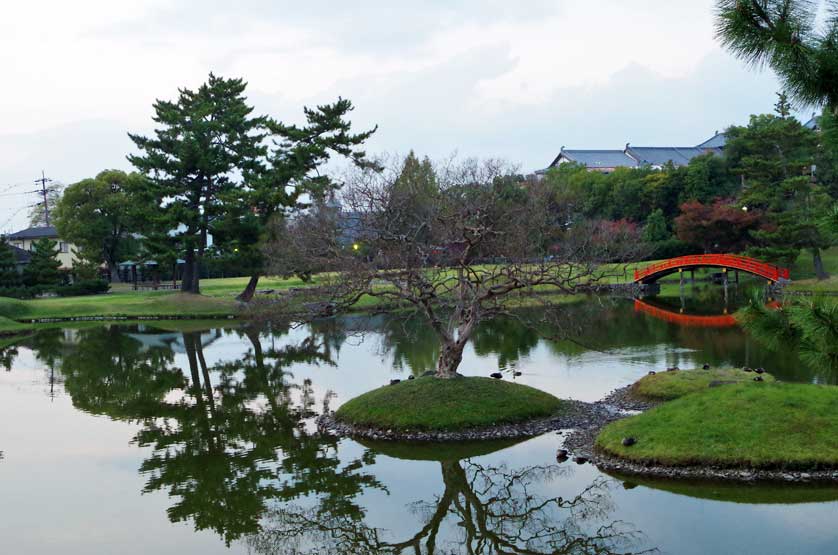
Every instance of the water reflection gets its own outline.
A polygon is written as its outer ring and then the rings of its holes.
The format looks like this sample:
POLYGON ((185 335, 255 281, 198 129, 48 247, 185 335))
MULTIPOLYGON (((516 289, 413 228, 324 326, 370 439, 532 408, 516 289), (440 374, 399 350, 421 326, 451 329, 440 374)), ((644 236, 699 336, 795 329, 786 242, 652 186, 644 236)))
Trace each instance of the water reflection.
POLYGON ((361 470, 373 461, 370 455, 354 461, 341 461, 337 455, 337 439, 307 432, 305 421, 315 414, 311 382, 294 383, 285 368, 301 362, 331 364, 332 337, 323 333, 313 333, 297 344, 265 349, 260 334, 254 331, 239 332, 251 345, 242 358, 209 366, 204 355, 205 342, 200 332, 182 332, 180 340, 188 362, 187 373, 173 366, 173 345, 148 344, 117 326, 79 330, 72 349, 67 349, 60 331, 45 334, 48 356, 60 367, 66 389, 79 409, 141 424, 133 442, 152 449, 152 455, 141 463, 140 472, 148 478, 143 491, 165 490, 173 501, 167 513, 172 522, 192 521, 198 530, 214 529, 227 543, 259 530, 259 521, 269 504, 312 494, 323 495, 323 504, 336 514, 358 514, 362 510, 351 500, 364 488, 381 487, 373 476, 361 470))
MULTIPOLYGON (((381 316, 358 316, 319 322, 306 327, 214 329, 168 324, 47 329, 0 349, 0 361, 13 378, 20 357, 32 356, 51 396, 65 391, 75 409, 133 426, 131 473, 142 477, 142 492, 163 497, 168 520, 216 534, 226 545, 259 553, 635 553, 658 543, 645 536, 668 511, 630 510, 636 492, 666 493, 718 501, 739 500, 744 503, 838 500, 834 489, 801 490, 733 489, 701 484, 650 482, 608 477, 586 467, 550 464, 559 441, 555 435, 535 440, 542 443, 429 446, 359 443, 317 434, 313 417, 355 395, 384 383, 394 370, 420 374, 435 367, 436 340, 420 323, 381 316)), ((633 302, 596 298, 564 306, 566 340, 549 342, 514 318, 488 322, 477 331, 462 370, 483 375, 496 368, 523 371, 522 381, 564 397, 599 399, 621 380, 632 381, 655 366, 699 363, 764 366, 785 380, 834 380, 802 365, 792 352, 773 352, 756 345, 739 329, 684 328, 635 312, 633 302)))
MULTIPOLYGON (((394 554, 472 554, 476 555, 509 554, 593 554, 650 553, 656 550, 640 548, 646 538, 629 524, 611 519, 615 507, 609 494, 614 482, 604 478, 597 478, 580 492, 569 498, 543 495, 545 485, 565 478, 569 468, 556 465, 532 466, 514 469, 483 464, 469 459, 439 458, 439 475, 444 486, 441 494, 432 499, 420 499, 411 503, 411 511, 416 517, 415 532, 397 538, 387 529, 371 527, 358 515, 337 514, 321 505, 307 508, 291 505, 271 511, 261 532, 247 539, 248 544, 256 553, 275 555, 315 553, 394 554)), ((398 457, 405 457, 404 448, 397 449, 398 457)))

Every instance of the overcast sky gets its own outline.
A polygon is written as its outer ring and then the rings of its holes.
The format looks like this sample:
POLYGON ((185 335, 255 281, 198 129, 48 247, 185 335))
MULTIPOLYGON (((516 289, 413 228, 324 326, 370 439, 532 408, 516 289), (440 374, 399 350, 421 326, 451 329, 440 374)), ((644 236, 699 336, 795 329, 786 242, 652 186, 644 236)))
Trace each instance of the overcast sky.
POLYGON ((299 121, 302 106, 331 101, 342 95, 357 105, 352 119, 359 129, 380 125, 368 150, 443 156, 453 153, 507 158, 528 172, 548 165, 563 144, 570 148, 622 148, 627 141, 635 145, 695 145, 732 123, 746 123, 750 114, 771 111, 778 85, 772 73, 752 71, 720 49, 713 36, 713 0, 528 0, 524 2, 485 0, 436 0, 410 3, 379 0, 348 2, 261 0, 106 0, 30 1, 5 4, 0 24, 2 79, 0 110, 0 231, 26 226, 24 206, 38 200, 28 192, 42 169, 51 177, 68 184, 107 168, 130 168, 124 156, 132 147, 125 133, 151 130, 152 102, 157 98, 174 99, 178 87, 198 87, 210 71, 226 77, 243 77, 249 82, 248 95, 258 111, 286 121, 299 121))

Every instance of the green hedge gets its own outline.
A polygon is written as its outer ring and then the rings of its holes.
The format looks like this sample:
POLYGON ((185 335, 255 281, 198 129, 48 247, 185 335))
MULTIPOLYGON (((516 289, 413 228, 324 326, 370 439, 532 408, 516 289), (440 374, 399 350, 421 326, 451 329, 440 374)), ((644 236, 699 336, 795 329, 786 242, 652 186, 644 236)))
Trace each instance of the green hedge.
POLYGON ((63 297, 79 296, 101 294, 106 292, 111 288, 107 281, 99 279, 85 280, 78 281, 72 284, 56 286, 24 286, 0 288, 0 297, 6 297, 20 299, 31 299, 41 295, 50 294, 54 294, 63 297))

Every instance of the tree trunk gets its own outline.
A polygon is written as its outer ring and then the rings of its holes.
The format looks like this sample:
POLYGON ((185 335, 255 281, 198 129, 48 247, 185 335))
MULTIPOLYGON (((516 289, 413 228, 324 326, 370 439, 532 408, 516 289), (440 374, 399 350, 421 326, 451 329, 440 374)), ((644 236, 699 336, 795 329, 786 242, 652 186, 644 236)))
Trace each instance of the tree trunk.
POLYGON ((458 368, 461 362, 466 341, 465 339, 460 339, 453 341, 448 341, 443 343, 437 364, 436 377, 441 378, 451 378, 456 377, 458 368))
POLYGON ((109 274, 110 274, 110 278, 112 283, 123 283, 119 271, 118 265, 114 262, 108 261, 107 265, 109 274))
POLYGON ((186 249, 183 272, 181 278, 181 291, 186 292, 192 292, 192 277, 194 270, 194 251, 191 247, 186 249))
POLYGON ((244 290, 236 298, 237 300, 243 302, 250 302, 254 295, 260 278, 260 274, 258 272, 253 274, 250 278, 248 283, 244 290))
POLYGON ((818 280, 824 280, 830 277, 826 271, 824 267, 821 255, 821 252, 819 248, 812 249, 813 261, 814 269, 818 280))
POLYGON ((194 294, 200 294, 200 282, 201 262, 202 256, 199 254, 194 257, 193 264, 192 278, 191 281, 190 292, 194 294))

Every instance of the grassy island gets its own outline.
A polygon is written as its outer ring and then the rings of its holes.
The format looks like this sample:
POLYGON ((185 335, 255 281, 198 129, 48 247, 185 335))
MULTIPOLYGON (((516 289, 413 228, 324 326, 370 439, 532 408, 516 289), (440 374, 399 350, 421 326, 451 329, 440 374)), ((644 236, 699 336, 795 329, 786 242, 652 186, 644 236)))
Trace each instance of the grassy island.
MULTIPOLYGON (((695 370, 681 370, 647 375, 631 386, 631 395, 639 400, 655 402, 670 401, 691 393, 702 391, 713 385, 724 385, 738 383, 752 383, 756 385, 762 385, 753 381, 757 374, 739 369, 721 368, 723 369, 695 370)), ((763 372, 762 377, 765 382, 774 382, 774 377, 763 372)))
POLYGON ((675 466, 708 465, 729 467, 810 469, 820 467, 838 467, 838 387, 805 384, 759 383, 712 388, 671 401, 639 415, 612 423, 601 431, 596 441, 597 447, 605 452, 634 462, 675 466), (634 445, 624 447, 622 439, 631 437, 637 441, 634 445))
POLYGON ((494 425, 518 422, 549 416, 561 412, 564 402, 549 394, 531 387, 500 380, 478 377, 461 377, 450 379, 441 379, 433 377, 423 377, 379 388, 359 396, 342 405, 336 413, 336 419, 353 425, 398 430, 453 430, 486 427, 494 425))

